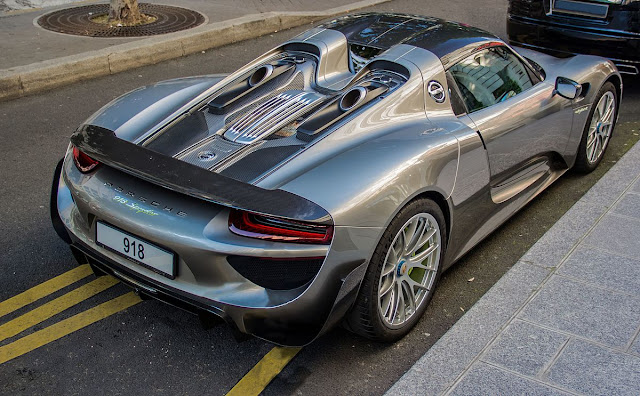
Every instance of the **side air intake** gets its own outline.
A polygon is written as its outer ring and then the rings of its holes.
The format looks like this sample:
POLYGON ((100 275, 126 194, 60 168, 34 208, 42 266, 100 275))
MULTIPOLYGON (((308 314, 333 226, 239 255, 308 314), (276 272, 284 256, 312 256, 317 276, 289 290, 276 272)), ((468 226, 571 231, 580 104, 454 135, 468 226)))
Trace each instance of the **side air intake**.
POLYGON ((249 113, 237 119, 227 130, 224 134, 225 139, 238 143, 249 144, 264 138, 275 132, 310 111, 322 102, 323 96, 314 92, 296 91, 287 91, 275 96, 262 104, 249 113))

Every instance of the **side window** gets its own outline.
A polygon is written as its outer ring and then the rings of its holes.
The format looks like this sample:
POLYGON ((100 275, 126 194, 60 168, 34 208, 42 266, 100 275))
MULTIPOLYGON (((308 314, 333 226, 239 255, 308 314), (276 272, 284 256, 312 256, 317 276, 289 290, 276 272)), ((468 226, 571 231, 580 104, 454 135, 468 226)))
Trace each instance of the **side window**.
POLYGON ((458 90, 456 83, 450 72, 447 72, 446 75, 449 94, 451 106, 453 111, 456 116, 461 116, 466 114, 467 110, 458 90))
POLYGON ((517 57, 506 47, 494 47, 477 52, 454 65, 449 70, 456 82, 469 112, 476 111, 508 99, 529 88, 533 85, 525 67, 517 57))

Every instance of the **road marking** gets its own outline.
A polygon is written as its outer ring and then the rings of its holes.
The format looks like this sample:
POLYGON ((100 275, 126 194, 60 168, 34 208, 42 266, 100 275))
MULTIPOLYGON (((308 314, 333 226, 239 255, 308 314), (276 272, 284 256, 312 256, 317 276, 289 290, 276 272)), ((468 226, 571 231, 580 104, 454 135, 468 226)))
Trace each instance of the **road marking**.
POLYGON ((137 304, 142 300, 132 292, 130 292, 63 320, 43 329, 28 335, 4 346, 0 347, 0 364, 25 354, 58 339, 114 314, 137 304))
POLYGON ((284 368, 296 355, 302 348, 294 348, 274 347, 227 393, 227 396, 246 396, 259 395, 266 387, 284 368))
POLYGON ((88 263, 75 268, 67 272, 40 284, 26 291, 4 301, 0 302, 0 317, 19 309, 37 300, 55 292, 80 280, 93 273, 88 263))
POLYGON ((0 341, 10 338, 31 327, 103 291, 113 286, 119 282, 111 276, 102 276, 49 302, 30 311, 4 324, 0 325, 0 341))

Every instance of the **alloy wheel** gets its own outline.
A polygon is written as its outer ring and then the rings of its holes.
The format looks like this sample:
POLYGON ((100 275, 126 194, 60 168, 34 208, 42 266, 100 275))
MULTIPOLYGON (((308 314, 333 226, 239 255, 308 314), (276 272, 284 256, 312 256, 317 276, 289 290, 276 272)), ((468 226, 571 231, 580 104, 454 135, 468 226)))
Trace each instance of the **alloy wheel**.
POLYGON ((418 310, 433 286, 439 267, 441 248, 441 231, 435 218, 430 213, 420 213, 415 215, 404 224, 395 237, 386 255, 379 282, 378 291, 378 306, 381 317, 389 328, 397 328, 406 323, 418 310))
POLYGON ((596 163, 603 154, 606 148, 611 135, 614 121, 616 107, 615 98, 611 91, 607 91, 600 99, 597 104, 590 123, 586 145, 587 159, 590 164, 596 163))

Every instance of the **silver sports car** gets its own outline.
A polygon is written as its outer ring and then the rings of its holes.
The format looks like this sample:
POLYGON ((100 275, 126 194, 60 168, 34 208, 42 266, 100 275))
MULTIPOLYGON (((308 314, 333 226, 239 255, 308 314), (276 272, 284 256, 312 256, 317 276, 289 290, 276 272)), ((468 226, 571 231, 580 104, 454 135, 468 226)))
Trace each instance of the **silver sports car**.
POLYGON ((140 293, 198 313, 204 318, 223 318, 237 334, 248 334, 282 345, 305 345, 338 323, 372 340, 395 341, 407 333, 425 312, 441 273, 570 168, 587 173, 600 163, 614 128, 622 92, 621 77, 612 62, 592 55, 560 59, 528 50, 514 49, 490 33, 462 24, 413 15, 367 13, 339 18, 306 32, 269 51, 227 77, 205 76, 165 81, 130 92, 106 105, 79 127, 55 173, 51 205, 53 225, 81 263, 89 263, 98 273, 110 273, 140 293))

